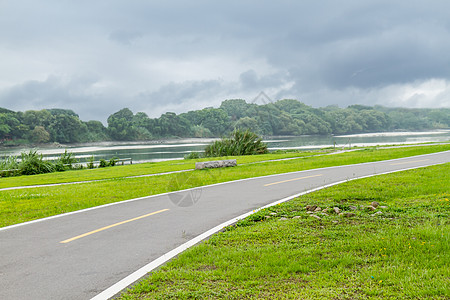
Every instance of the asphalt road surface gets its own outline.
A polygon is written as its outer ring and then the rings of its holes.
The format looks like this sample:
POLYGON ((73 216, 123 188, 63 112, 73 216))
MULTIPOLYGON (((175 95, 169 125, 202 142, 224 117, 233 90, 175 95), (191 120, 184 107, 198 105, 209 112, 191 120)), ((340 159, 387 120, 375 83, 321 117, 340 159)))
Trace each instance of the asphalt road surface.
MULTIPOLYGON (((130 274, 178 246, 218 225, 243 214, 283 198, 325 185, 350 179, 393 171, 445 163, 450 161, 450 151, 440 153, 386 161, 303 171, 244 180, 214 185, 176 193, 154 196, 97 208, 26 224, 0 229, 0 299, 78 299, 90 299, 130 274)), ((192 180, 200 170, 189 174, 180 175, 179 180, 192 180)))

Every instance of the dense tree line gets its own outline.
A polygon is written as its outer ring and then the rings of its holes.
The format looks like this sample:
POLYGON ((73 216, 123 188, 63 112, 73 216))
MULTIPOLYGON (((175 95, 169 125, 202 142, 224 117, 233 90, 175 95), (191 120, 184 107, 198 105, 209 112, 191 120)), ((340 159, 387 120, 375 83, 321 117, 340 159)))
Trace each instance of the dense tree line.
POLYGON ((237 129, 249 129, 261 135, 271 136, 276 135, 346 134, 401 130, 422 130, 450 128, 450 108, 429 109, 390 108, 379 106, 352 105, 346 108, 335 106, 329 106, 322 108, 314 108, 296 100, 280 100, 274 103, 259 105, 239 99, 224 100, 218 108, 207 108, 180 114, 168 112, 157 118, 150 118, 143 112, 134 113, 127 107, 109 116, 106 127, 99 121, 83 122, 73 110, 55 109, 33 110, 22 112, 16 112, 0 108, 0 140, 2 144, 39 143, 57 142, 62 143, 75 143, 113 140, 122 141, 133 141, 180 137, 221 137, 237 129))

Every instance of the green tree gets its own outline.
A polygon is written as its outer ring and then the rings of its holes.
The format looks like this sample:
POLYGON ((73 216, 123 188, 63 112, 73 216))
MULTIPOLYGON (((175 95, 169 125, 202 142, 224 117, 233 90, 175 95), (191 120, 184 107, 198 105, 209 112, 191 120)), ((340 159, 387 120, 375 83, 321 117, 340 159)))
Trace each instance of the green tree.
POLYGON ((235 123, 234 128, 236 129, 245 130, 249 130, 256 133, 260 133, 260 130, 258 125, 258 121, 254 118, 246 117, 242 117, 244 118, 241 118, 235 123))
POLYGON ((35 143, 39 144, 42 143, 46 143, 50 141, 50 134, 47 132, 43 126, 37 126, 32 130, 31 135, 31 140, 35 143))
POLYGON ((88 135, 88 141, 103 141, 110 140, 110 138, 108 135, 106 127, 99 121, 92 120, 85 123, 87 127, 88 135))
POLYGON ((130 141, 135 140, 136 136, 136 130, 133 124, 133 114, 131 110, 127 108, 124 108, 108 117, 107 121, 108 123, 108 130, 109 134, 114 140, 125 141, 130 141))
POLYGON ((325 120, 330 124, 331 128, 331 132, 334 134, 343 134, 358 133, 363 132, 363 127, 357 123, 356 118, 358 118, 357 112, 353 110, 343 109, 338 109, 334 110, 328 111, 325 114, 325 120))
POLYGON ((4 113, 0 113, 0 139, 2 139, 8 136, 8 135, 11 131, 11 128, 8 123, 9 115, 4 113))
POLYGON ((88 140, 88 129, 86 124, 81 121, 78 117, 70 114, 65 114, 61 113, 54 116, 52 123, 48 126, 48 130, 51 136, 52 140, 58 142, 63 143, 67 143, 84 142, 88 140))
POLYGON ((211 108, 206 108, 201 110, 195 111, 191 111, 186 114, 181 115, 189 121, 191 125, 199 125, 204 127, 210 130, 213 135, 217 137, 221 136, 230 131, 231 127, 231 121, 228 115, 225 111, 221 109, 211 108))
POLYGON ((194 137, 200 138, 204 138, 213 137, 213 136, 210 130, 201 125, 194 125, 192 128, 193 133, 194 137))
POLYGON ((254 104, 249 104, 245 102, 247 101, 240 99, 229 99, 231 100, 226 100, 221 103, 220 108, 221 109, 225 111, 232 121, 236 121, 248 115, 249 117, 248 112, 253 106, 257 106, 254 104))
POLYGON ((31 128, 33 128, 36 126, 42 126, 46 129, 52 122, 53 118, 52 114, 48 111, 44 109, 44 110, 37 111, 33 110, 26 111, 23 115, 23 123, 31 128))
POLYGON ((151 123, 150 119, 146 113, 142 112, 137 112, 133 117, 133 125, 136 130, 136 139, 139 140, 149 140, 153 137, 149 130, 151 127, 151 123))
POLYGON ((157 126, 155 126, 159 131, 160 136, 167 137, 187 137, 192 135, 191 126, 190 122, 183 116, 179 116, 172 112, 167 112, 160 117, 156 122, 157 126))

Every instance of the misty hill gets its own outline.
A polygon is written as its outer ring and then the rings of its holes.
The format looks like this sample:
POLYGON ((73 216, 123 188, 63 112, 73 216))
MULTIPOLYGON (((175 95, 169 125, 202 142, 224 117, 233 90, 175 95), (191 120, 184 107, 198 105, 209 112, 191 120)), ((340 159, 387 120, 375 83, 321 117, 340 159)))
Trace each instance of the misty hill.
POLYGON ((15 112, 0 107, 0 143, 4 145, 13 145, 25 143, 46 143, 50 142, 67 143, 89 142, 115 140, 120 141, 133 141, 180 137, 221 137, 236 128, 249 129, 261 135, 269 136, 278 135, 348 134, 390 131, 414 131, 450 128, 450 108, 431 109, 390 108, 379 106, 352 105, 346 108, 340 108, 336 106, 329 106, 322 108, 314 108, 298 101, 288 99, 262 105, 253 104, 240 99, 224 100, 218 108, 207 108, 180 114, 168 112, 157 118, 150 118, 143 112, 133 113, 130 109, 125 108, 109 116, 107 128, 99 121, 82 122, 73 110, 57 109, 31 110, 23 112, 15 112))

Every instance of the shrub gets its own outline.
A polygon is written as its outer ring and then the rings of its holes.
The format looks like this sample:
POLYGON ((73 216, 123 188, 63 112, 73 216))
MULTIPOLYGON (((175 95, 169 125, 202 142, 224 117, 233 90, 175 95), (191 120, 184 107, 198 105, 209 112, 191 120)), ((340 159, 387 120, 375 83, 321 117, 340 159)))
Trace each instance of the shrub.
POLYGON ((112 157, 109 161, 109 166, 115 166, 117 163, 119 159, 120 158, 114 157, 112 157))
POLYGON ((196 152, 193 152, 189 153, 190 154, 184 156, 184 159, 196 159, 201 158, 201 153, 196 152))
POLYGON ((57 161, 54 166, 55 170, 55 171, 60 172, 62 172, 66 170, 66 166, 59 161, 57 161))
POLYGON ((67 151, 67 148, 64 153, 60 156, 57 162, 58 163, 60 162, 61 164, 67 166, 70 170, 72 167, 72 165, 78 163, 78 161, 75 157, 73 153, 67 151))
POLYGON ((10 156, 5 159, 0 161, 0 177, 5 177, 19 175, 19 172, 18 167, 19 163, 16 156, 10 156))
POLYGON ((88 169, 93 169, 94 167, 94 157, 93 155, 89 158, 87 166, 88 169))
POLYGON ((109 163, 104 159, 100 159, 99 164, 99 168, 108 167, 109 165, 109 163))
POLYGON ((21 161, 18 166, 20 173, 24 175, 32 175, 36 174, 49 173, 55 171, 55 166, 51 162, 43 160, 43 154, 38 154, 36 150, 30 150, 28 153, 24 152, 21 153, 21 161))
POLYGON ((209 145, 205 149, 205 156, 210 157, 227 156, 248 155, 263 154, 268 153, 267 144, 263 143, 261 138, 256 134, 248 130, 244 131, 237 129, 231 133, 230 138, 224 138, 220 140, 216 141, 209 145))
POLYGON ((78 161, 75 157, 73 153, 68 152, 66 148, 65 153, 61 154, 61 155, 55 163, 55 170, 60 172, 68 169, 72 169, 74 164, 78 163, 78 161))
POLYGON ((83 164, 79 163, 80 164, 75 164, 73 167, 74 170, 80 170, 84 169, 83 164))

